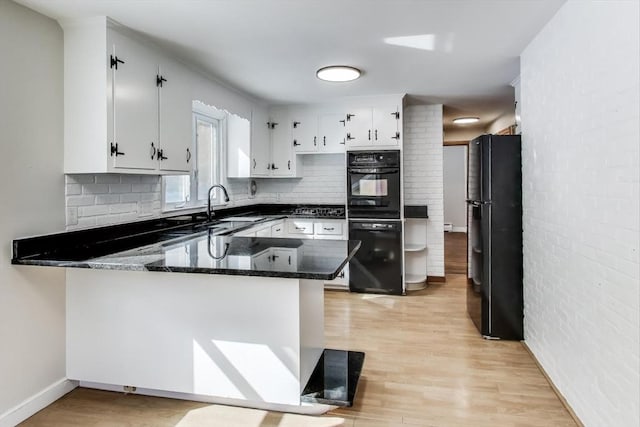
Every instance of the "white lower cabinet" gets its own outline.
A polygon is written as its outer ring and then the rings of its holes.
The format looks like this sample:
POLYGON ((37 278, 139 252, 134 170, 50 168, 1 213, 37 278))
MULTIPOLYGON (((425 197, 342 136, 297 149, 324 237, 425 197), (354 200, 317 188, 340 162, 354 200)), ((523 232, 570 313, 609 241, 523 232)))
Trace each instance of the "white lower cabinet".
MULTIPOLYGON (((290 218, 286 220, 287 237, 322 240, 348 240, 346 220, 316 219, 298 219, 290 218)), ((335 279, 329 281, 325 281, 325 288, 344 289, 348 289, 349 278, 348 274, 349 267, 348 263, 335 279)))

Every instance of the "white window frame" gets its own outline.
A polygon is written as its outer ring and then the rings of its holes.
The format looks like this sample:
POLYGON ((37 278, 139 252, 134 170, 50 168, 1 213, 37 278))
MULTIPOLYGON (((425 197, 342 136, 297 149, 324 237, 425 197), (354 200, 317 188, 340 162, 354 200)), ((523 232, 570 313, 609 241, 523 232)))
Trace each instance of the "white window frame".
MULTIPOLYGON (((218 130, 218 135, 217 142, 213 148, 214 155, 214 159, 217 159, 217 163, 214 167, 216 173, 211 184, 226 184, 225 176, 226 162, 222 160, 225 158, 227 137, 226 126, 226 112, 210 107, 198 102, 194 102, 192 118, 192 152, 195 153, 193 161, 194 166, 189 176, 190 187, 188 196, 186 201, 166 203, 166 181, 165 176, 163 176, 161 189, 162 193, 162 200, 163 212, 169 212, 187 210, 200 210, 208 205, 206 198, 202 200, 198 200, 198 189, 197 180, 199 172, 197 168, 197 156, 199 155, 197 147, 197 124, 198 120, 206 121, 215 124, 218 130)), ((216 189, 211 199, 212 206, 226 205, 222 196, 222 192, 216 189)))

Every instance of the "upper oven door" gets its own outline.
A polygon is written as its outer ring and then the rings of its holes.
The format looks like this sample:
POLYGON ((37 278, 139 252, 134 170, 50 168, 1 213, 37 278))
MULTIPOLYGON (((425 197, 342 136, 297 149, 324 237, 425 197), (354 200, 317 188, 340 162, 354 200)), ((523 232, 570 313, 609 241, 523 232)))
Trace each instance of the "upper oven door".
POLYGON ((400 219, 400 170, 396 167, 379 168, 349 167, 347 175, 347 191, 348 213, 350 218, 379 218, 400 219))

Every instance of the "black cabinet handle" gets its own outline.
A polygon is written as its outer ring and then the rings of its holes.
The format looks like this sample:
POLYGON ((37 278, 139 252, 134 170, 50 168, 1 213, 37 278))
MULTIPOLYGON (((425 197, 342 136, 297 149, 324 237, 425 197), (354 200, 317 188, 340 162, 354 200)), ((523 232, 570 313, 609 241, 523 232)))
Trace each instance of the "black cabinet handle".
POLYGON ((317 138, 314 136, 313 142, 314 140, 314 146, 318 145, 317 144, 317 138))
POLYGON ((272 163, 271 169, 274 170, 278 169, 280 168, 276 167, 275 163, 272 163))
POLYGON ((125 153, 123 152, 118 151, 118 143, 110 143, 110 155, 113 156, 115 155, 116 157, 125 155, 125 153))
POLYGON ((293 146, 296 147, 302 144, 298 143, 296 139, 294 139, 293 142, 293 146))
POLYGON ((344 139, 338 144, 340 144, 344 145, 345 144, 345 140, 344 139))
POLYGON ((288 264, 291 265, 291 257, 289 254, 288 259, 288 264))
POLYGON ((323 136, 323 145, 326 146, 326 136, 323 136))
POLYGON ((121 60, 116 56, 110 55, 110 68, 115 68, 117 71, 118 67, 118 63, 122 64, 126 63, 122 60, 121 60))
POLYGON ((397 133, 396 131, 395 136, 390 137, 393 139, 399 140, 400 138, 400 133, 398 132, 397 133))
POLYGON ((395 117, 396 120, 399 120, 400 116, 400 113, 398 111, 390 113, 391 115, 395 117))
POLYGON ((288 170, 291 170, 291 162, 289 159, 288 164, 288 170))
POLYGON ((267 122, 267 125, 269 129, 275 129, 275 125, 276 126, 279 124, 275 122, 267 122))
POLYGON ((378 133, 377 128, 374 132, 374 138, 377 142, 378 138, 378 133))
POLYGON ((256 169, 257 163, 254 157, 253 162, 253 169, 256 169))
POLYGON ((186 159, 187 163, 189 163, 191 159, 192 155, 189 148, 186 149, 187 153, 187 157, 186 159))
POLYGON ((345 120, 340 120, 339 122, 343 124, 343 126, 346 126, 345 120))
POLYGON ((153 142, 151 142, 151 154, 150 156, 152 160, 155 158, 156 152, 156 147, 155 147, 153 142))
POLYGON ((349 114, 349 112, 346 116, 346 121, 351 121, 351 118, 356 116, 354 115, 356 114, 349 114))
POLYGON ((369 128, 368 133, 368 140, 371 140, 371 131, 369 128))
POLYGON ((333 227, 327 228, 328 227, 324 227, 322 228, 326 231, 332 231, 336 228, 333 227))
POLYGON ((352 137, 350 133, 347 133, 346 138, 348 141, 356 139, 355 137, 352 137))
POLYGON ((163 149, 158 149, 157 152, 157 159, 160 160, 165 160, 168 158, 163 155, 163 149))
POLYGON ((301 122, 295 121, 293 123, 293 128, 297 128, 298 125, 302 123, 301 122))
POLYGON ((341 272, 339 276, 340 278, 344 278, 345 276, 344 270, 343 272, 341 272))
POLYGON ((163 87, 163 83, 167 81, 163 76, 159 75, 157 75, 156 78, 156 83, 157 87, 163 87))

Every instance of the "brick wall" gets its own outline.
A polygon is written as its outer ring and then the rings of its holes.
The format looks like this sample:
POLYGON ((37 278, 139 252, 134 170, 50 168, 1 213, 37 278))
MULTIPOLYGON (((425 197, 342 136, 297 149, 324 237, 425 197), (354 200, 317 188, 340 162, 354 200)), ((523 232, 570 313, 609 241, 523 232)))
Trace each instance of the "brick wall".
POLYGON ((598 2, 569 0, 521 55, 521 84, 523 159, 525 336, 527 343, 561 392, 586 426, 637 427, 639 418, 640 386, 639 360, 640 300, 639 128, 639 10, 637 1, 598 2))
POLYGON ((403 146, 404 154, 404 204, 428 205, 427 238, 427 275, 432 276, 444 276, 444 232, 443 228, 444 216, 443 191, 443 142, 442 105, 414 105, 404 108, 404 130, 403 146))

